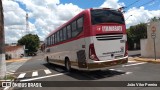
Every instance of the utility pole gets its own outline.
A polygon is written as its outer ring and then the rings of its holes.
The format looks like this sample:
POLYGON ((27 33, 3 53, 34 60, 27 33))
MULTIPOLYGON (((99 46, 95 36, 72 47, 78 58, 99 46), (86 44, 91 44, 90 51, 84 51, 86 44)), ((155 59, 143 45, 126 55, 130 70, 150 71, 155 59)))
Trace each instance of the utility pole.
POLYGON ((0 79, 3 79, 5 76, 6 70, 6 66, 5 55, 5 51, 4 46, 5 48, 5 42, 4 29, 4 25, 3 12, 2 0, 0 0, 0 79))
POLYGON ((29 28, 28 17, 28 13, 26 13, 26 34, 29 34, 29 28))

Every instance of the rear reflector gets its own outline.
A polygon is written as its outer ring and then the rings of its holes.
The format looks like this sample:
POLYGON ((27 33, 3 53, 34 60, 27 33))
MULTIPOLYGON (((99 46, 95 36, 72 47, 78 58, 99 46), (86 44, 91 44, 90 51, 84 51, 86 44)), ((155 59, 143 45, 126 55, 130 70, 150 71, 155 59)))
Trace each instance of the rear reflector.
POLYGON ((96 55, 95 50, 93 42, 91 45, 90 43, 89 50, 89 58, 96 61, 100 61, 99 60, 96 55))
POLYGON ((126 44, 125 47, 125 55, 123 56, 128 56, 128 42, 124 43, 126 44))

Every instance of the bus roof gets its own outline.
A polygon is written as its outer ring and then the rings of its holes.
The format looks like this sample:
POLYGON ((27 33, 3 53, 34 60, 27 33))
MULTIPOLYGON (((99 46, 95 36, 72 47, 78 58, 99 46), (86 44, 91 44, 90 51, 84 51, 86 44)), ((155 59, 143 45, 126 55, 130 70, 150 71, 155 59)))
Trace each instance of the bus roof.
POLYGON ((88 9, 82 11, 75 16, 71 19, 57 28, 50 33, 46 38, 47 38, 62 28, 67 25, 71 22, 73 21, 81 15, 86 13, 92 8, 88 9))
POLYGON ((86 9, 82 11, 75 16, 71 19, 57 28, 50 33, 46 38, 47 38, 62 28, 67 25, 71 22, 73 21, 81 15, 86 13, 90 11, 90 10, 103 9, 114 10, 118 10, 120 9, 107 8, 88 8, 90 9, 86 9))

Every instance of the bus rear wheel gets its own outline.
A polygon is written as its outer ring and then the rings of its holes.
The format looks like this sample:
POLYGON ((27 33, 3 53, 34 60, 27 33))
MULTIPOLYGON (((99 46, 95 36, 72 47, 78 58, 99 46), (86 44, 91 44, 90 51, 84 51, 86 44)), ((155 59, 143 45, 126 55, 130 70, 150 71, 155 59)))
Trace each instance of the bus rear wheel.
POLYGON ((66 58, 65 63, 65 67, 66 71, 70 72, 71 70, 71 64, 68 58, 67 60, 66 58))

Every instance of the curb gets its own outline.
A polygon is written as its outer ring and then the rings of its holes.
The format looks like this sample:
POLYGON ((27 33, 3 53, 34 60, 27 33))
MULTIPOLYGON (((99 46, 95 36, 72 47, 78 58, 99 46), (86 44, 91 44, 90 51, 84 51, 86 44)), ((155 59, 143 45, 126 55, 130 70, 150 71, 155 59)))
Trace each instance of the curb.
POLYGON ((19 58, 21 59, 16 59, 6 60, 7 63, 12 62, 21 62, 26 61, 31 59, 29 58, 19 58))
POLYGON ((156 60, 146 59, 136 58, 132 58, 136 61, 138 61, 151 63, 160 64, 160 60, 156 60))

